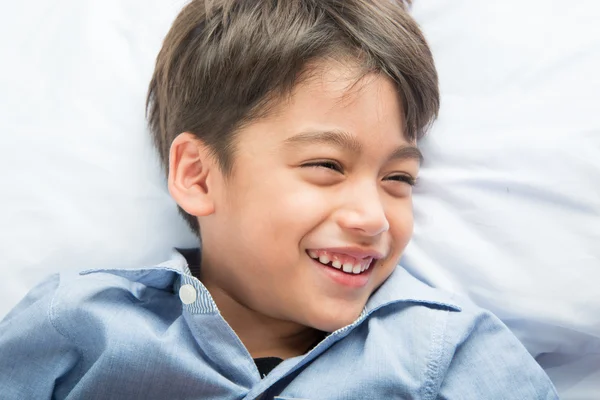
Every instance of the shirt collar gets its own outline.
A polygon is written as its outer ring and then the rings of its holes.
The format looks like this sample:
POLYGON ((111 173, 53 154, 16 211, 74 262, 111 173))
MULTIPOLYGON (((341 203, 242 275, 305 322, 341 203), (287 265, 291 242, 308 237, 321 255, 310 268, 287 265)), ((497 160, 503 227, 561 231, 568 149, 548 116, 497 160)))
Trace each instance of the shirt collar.
POLYGON ((87 270, 80 273, 81 275, 85 275, 97 273, 106 273, 122 277, 131 281, 142 284, 148 287, 164 290, 170 290, 174 293, 178 293, 186 310, 193 314, 210 314, 219 313, 217 306, 208 290, 197 278, 192 275, 186 258, 182 253, 187 253, 187 251, 174 249, 169 260, 154 266, 131 269, 97 269, 87 270))
POLYGON ((186 259, 179 251, 173 250, 168 260, 159 264, 137 268, 128 269, 122 268, 103 268, 84 270, 79 275, 87 275, 97 273, 108 273, 114 275, 123 277, 133 282, 137 282, 153 288, 161 289, 165 289, 173 285, 173 281, 180 275, 191 275, 186 259))
POLYGON ((370 297, 365 307, 364 313, 369 314, 381 308, 394 303, 418 303, 437 308, 445 308, 454 311, 461 311, 461 307, 457 305, 452 294, 432 287, 419 280, 399 265, 390 276, 370 297))
MULTIPOLYGON (((180 290, 181 286, 188 284, 193 286, 200 291, 201 306, 190 305, 193 312, 218 312, 212 298, 203 284, 191 274, 187 259, 182 253, 190 255, 188 250, 178 250, 174 249, 169 260, 154 266, 135 269, 97 269, 82 271, 82 275, 104 272, 123 277, 129 280, 159 289, 166 289, 170 287, 176 292, 180 290)), ((429 286, 412 275, 402 267, 398 266, 388 279, 371 295, 361 316, 365 316, 383 307, 396 303, 417 303, 437 308, 444 308, 454 311, 462 311, 456 303, 453 295, 429 286)))

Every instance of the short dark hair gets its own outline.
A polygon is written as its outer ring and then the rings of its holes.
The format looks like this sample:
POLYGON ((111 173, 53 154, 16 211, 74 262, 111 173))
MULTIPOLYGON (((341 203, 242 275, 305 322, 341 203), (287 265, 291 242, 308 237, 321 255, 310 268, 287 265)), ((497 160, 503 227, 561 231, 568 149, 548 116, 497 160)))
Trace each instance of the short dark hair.
MULTIPOLYGON (((233 168, 236 132, 244 125, 264 115, 297 85, 302 78, 310 74, 310 66, 321 60, 336 59, 355 63, 363 73, 383 73, 395 82, 403 103, 406 125, 404 131, 407 139, 412 141, 421 138, 437 115, 439 107, 438 79, 431 52, 417 24, 409 14, 405 2, 394 0, 192 0, 178 15, 166 37, 157 59, 147 98, 147 115, 151 132, 163 166, 167 171, 170 146, 177 135, 183 132, 193 133, 211 150, 225 176, 229 176, 233 168)), ((199 235, 198 220, 179 209, 194 232, 199 235)))

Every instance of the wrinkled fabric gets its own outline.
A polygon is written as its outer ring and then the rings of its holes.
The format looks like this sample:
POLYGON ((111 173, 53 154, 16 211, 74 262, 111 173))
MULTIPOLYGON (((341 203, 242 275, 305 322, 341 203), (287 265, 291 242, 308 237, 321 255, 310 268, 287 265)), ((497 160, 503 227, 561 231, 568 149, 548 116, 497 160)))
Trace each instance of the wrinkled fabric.
POLYGON ((371 297, 360 317, 353 323, 330 334, 307 354, 285 360, 262 380, 252 358, 238 337, 222 317, 210 294, 200 281, 191 275, 184 256, 175 251, 171 260, 157 266, 140 269, 91 270, 77 275, 54 275, 37 286, 0 324, 0 399, 264 399, 558 399, 549 379, 523 346, 496 317, 469 302, 425 285, 400 267, 371 297))

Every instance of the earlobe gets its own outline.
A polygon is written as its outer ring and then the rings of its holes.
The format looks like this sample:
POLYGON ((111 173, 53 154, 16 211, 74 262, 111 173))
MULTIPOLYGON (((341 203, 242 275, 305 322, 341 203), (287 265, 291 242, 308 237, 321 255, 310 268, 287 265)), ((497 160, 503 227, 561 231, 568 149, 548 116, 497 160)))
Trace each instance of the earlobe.
POLYGON ((214 203, 209 181, 212 165, 209 151, 201 141, 192 134, 186 132, 177 136, 171 145, 169 159, 168 189, 171 195, 178 205, 189 214, 199 217, 209 215, 214 212, 214 203))

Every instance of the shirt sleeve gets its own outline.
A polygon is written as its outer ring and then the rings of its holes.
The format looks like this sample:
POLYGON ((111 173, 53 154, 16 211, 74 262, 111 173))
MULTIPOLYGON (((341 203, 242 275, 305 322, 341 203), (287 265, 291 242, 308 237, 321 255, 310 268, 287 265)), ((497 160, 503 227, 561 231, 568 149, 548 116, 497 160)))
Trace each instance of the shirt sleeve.
POLYGON ((52 399, 55 383, 70 370, 76 364, 78 357, 77 349, 54 326, 51 317, 51 311, 52 301, 60 282, 60 275, 53 275, 30 291, 26 297, 0 322, 0 386, 3 398, 10 399, 52 399))
POLYGON ((485 312, 475 319, 456 348, 448 367, 437 398, 438 400, 471 399, 519 399, 552 400, 559 398, 552 383, 544 371, 521 343, 500 320, 491 313, 485 312))

